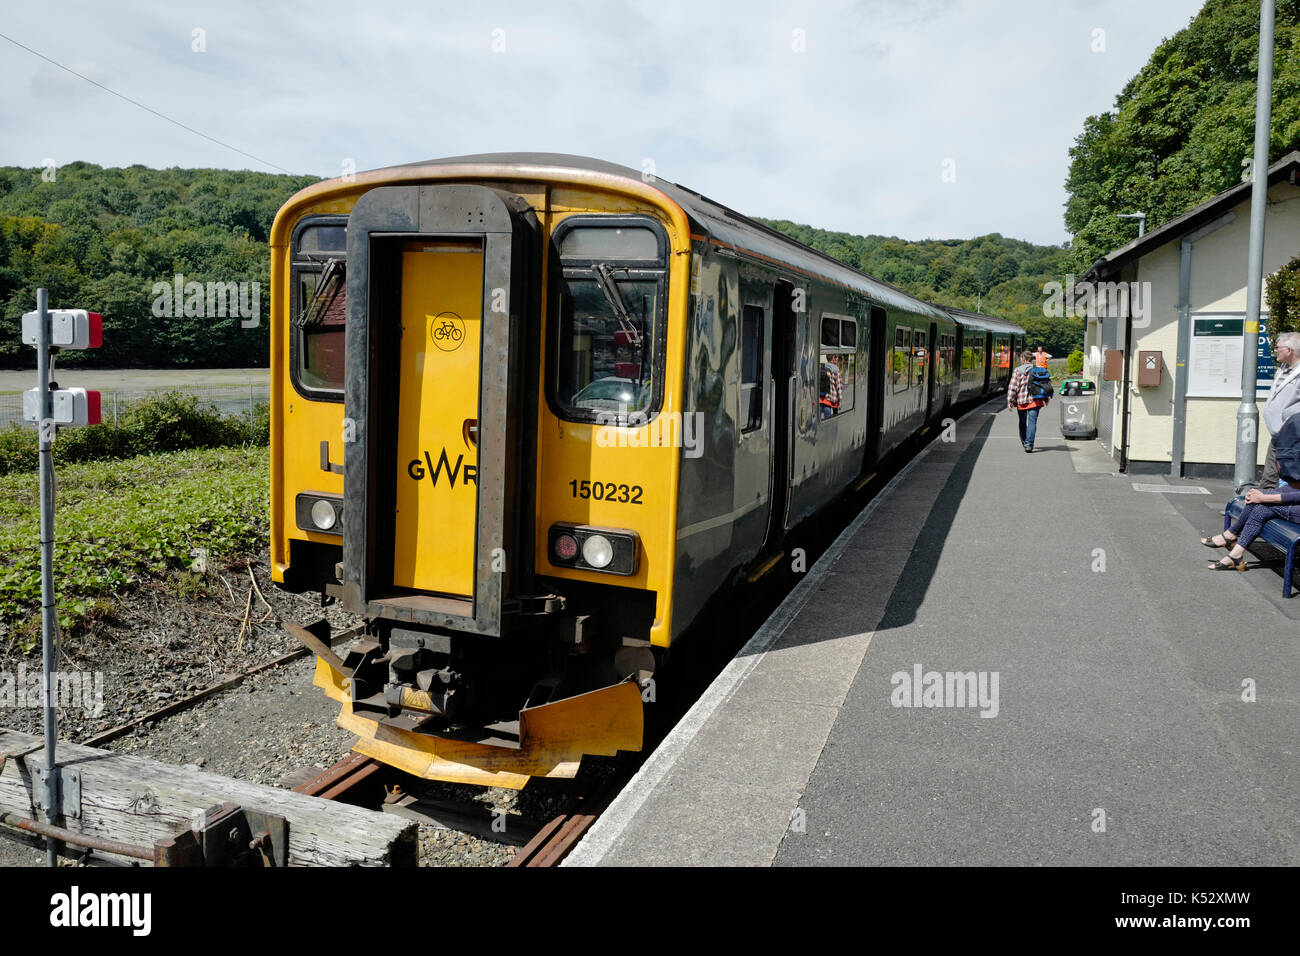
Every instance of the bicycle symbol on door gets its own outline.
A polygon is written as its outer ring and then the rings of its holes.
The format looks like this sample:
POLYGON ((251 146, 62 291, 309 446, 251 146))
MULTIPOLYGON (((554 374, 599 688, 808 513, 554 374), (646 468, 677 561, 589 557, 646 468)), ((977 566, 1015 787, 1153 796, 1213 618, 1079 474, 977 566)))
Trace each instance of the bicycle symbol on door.
POLYGON ((445 312, 435 316, 426 316, 430 323, 430 335, 434 343, 441 351, 453 351, 459 348, 465 338, 464 322, 459 316, 452 312, 445 312))

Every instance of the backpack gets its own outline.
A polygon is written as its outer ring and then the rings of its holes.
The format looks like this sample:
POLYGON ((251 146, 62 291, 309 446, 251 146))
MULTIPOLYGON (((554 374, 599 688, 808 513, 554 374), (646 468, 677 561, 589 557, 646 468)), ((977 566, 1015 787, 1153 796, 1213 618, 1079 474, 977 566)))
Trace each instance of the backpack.
POLYGON ((1045 402, 1050 401, 1054 394, 1054 388, 1052 384, 1050 370, 1033 365, 1027 375, 1028 381, 1028 394, 1032 400, 1045 402))

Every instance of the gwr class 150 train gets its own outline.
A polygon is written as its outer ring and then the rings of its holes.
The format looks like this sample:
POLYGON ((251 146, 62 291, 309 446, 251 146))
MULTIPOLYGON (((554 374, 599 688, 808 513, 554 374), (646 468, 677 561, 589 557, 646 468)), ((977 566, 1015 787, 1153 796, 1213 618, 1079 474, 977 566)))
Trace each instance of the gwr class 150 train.
POLYGON ((288 589, 321 591, 364 619, 364 633, 336 654, 323 628, 292 630, 318 654, 315 683, 342 705, 338 723, 359 735, 357 750, 422 777, 520 788, 533 776, 572 777, 583 755, 640 750, 644 727, 642 686, 712 597, 745 578, 757 579, 781 559, 794 529, 875 471, 876 464, 955 405, 1005 388, 1024 331, 999 319, 933 306, 802 245, 686 188, 613 164, 563 154, 491 154, 399 166, 312 185, 281 208, 272 231, 271 552, 274 578, 288 589))

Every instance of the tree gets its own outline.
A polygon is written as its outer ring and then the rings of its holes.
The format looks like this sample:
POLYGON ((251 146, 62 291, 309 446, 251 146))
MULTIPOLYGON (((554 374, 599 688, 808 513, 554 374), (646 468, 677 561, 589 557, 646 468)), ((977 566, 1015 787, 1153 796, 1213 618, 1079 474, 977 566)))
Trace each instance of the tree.
MULTIPOLYGON (((1133 221, 1116 219, 1117 214, 1144 210, 1150 229, 1243 180, 1243 161, 1252 155, 1259 6, 1258 0, 1209 0, 1187 28, 1161 43, 1143 69, 1120 91, 1113 110, 1087 119, 1070 152, 1072 161, 1067 180, 1066 227, 1074 237, 1070 269, 1079 274, 1106 253, 1133 240, 1136 233, 1133 221)), ((1277 0, 1272 124, 1270 132, 1269 162, 1300 146, 1300 0, 1277 0)))

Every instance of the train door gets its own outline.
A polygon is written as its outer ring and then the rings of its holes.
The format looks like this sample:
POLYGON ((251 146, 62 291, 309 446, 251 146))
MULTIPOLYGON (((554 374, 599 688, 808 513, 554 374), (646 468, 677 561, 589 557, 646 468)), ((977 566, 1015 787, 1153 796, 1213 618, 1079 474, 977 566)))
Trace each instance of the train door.
POLYGON ((348 220, 348 301, 366 305, 348 326, 344 432, 345 441, 343 603, 353 613, 493 635, 501 635, 533 576, 530 561, 533 501, 520 495, 521 474, 535 452, 519 423, 535 415, 536 371, 525 371, 524 356, 538 356, 536 310, 537 220, 521 198, 472 184, 381 186, 362 195, 348 220))
POLYGON ((993 364, 994 360, 993 347, 993 335, 987 331, 984 336, 984 379, 982 392, 986 393, 990 390, 990 385, 993 375, 993 364))
POLYGON ((879 457, 884 429, 885 382, 890 378, 885 365, 890 358, 887 338, 886 313, 883 308, 872 306, 869 315, 868 360, 868 431, 864 471, 871 467, 879 457))
POLYGON ((926 421, 930 419, 934 413, 934 402, 938 379, 937 373, 938 369, 937 359, 938 345, 938 338, 937 323, 932 322, 929 327, 927 356, 926 360, 927 364, 928 380, 926 396, 926 421))
POLYGON ((401 251, 400 337, 396 453, 398 462, 415 461, 428 480, 397 481, 393 584, 398 587, 470 598, 473 593, 476 519, 478 510, 477 445, 483 262, 482 241, 405 242, 401 251), (437 550, 426 546, 434 537, 441 543, 437 550))
POLYGON ((793 405, 798 393, 796 358, 796 318, 792 308, 794 285, 782 279, 775 284, 773 294, 771 379, 772 383, 771 434, 771 470, 768 523, 762 551, 774 548, 782 537, 789 509, 792 470, 794 410, 793 405))

